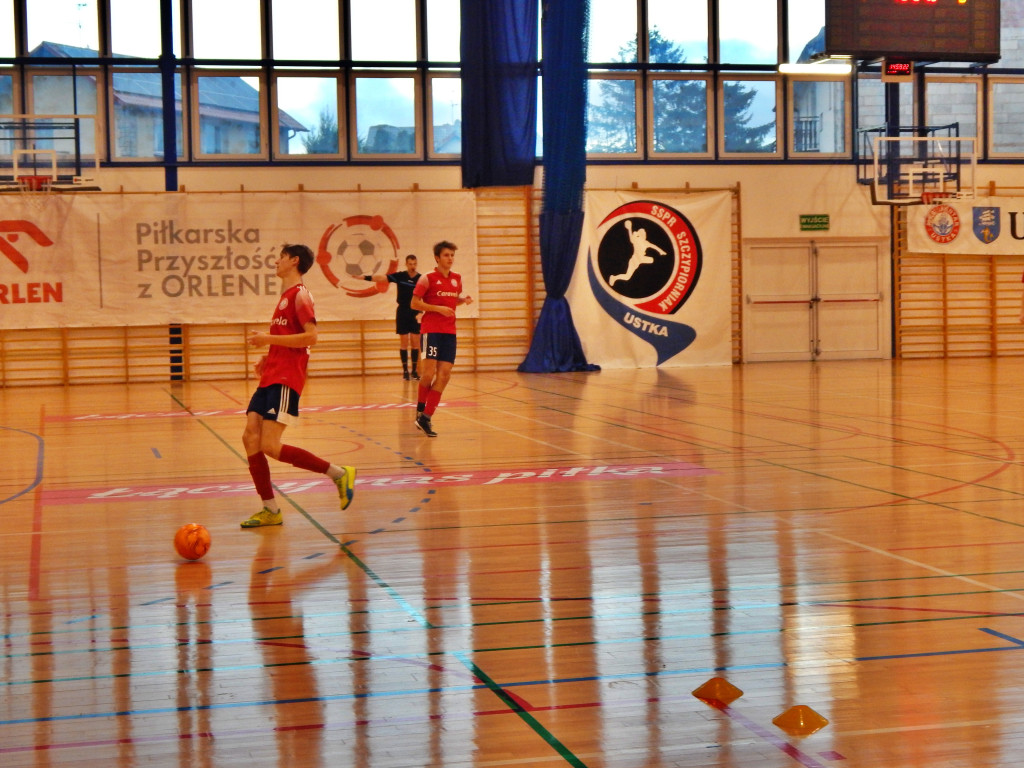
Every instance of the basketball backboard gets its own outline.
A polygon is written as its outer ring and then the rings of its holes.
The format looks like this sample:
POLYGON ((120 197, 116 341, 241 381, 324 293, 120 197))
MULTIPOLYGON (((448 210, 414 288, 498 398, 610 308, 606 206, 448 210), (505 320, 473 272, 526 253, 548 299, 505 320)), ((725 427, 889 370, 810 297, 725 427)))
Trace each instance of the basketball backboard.
POLYGON ((976 196, 977 138, 942 134, 941 128, 904 127, 897 130, 897 135, 884 135, 884 128, 861 133, 861 154, 858 181, 871 186, 873 203, 889 205, 919 204, 942 198, 970 199, 976 196))

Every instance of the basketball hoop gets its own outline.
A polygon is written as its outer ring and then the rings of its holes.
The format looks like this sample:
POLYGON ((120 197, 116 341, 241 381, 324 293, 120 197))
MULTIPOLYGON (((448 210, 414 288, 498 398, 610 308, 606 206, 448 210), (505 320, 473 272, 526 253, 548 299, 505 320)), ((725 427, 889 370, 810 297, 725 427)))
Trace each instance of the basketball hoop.
POLYGON ((26 210, 35 216, 41 213, 51 196, 53 177, 46 175, 29 174, 25 175, 19 174, 16 178, 19 195, 26 205, 26 210))
POLYGON ((47 175, 18 175, 17 180, 19 190, 26 192, 46 192, 50 191, 52 181, 52 177, 47 175))

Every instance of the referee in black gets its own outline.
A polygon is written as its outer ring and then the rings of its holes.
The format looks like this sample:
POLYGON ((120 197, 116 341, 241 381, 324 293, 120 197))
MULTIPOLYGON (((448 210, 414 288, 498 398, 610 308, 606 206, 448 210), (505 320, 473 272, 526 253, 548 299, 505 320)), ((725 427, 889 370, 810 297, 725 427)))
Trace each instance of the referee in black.
POLYGON ((420 325, 417 318, 418 313, 410 307, 413 290, 421 275, 417 271, 417 257, 411 253, 405 260, 406 270, 383 275, 377 274, 363 278, 369 281, 395 283, 397 295, 396 322, 396 332, 399 336, 400 346, 400 355, 404 380, 410 380, 409 362, 411 357, 411 379, 417 380, 420 378, 417 370, 420 346, 420 325))

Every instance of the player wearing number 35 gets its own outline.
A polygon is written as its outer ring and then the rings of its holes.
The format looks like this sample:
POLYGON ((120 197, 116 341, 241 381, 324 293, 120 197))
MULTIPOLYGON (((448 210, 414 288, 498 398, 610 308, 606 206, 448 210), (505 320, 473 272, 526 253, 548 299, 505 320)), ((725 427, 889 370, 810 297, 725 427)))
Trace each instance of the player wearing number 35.
POLYGON ((439 403, 441 395, 448 383, 456 356, 456 306, 473 302, 471 296, 461 296, 463 286, 461 276, 452 270, 457 245, 447 241, 435 243, 433 249, 436 265, 435 271, 421 276, 414 289, 411 304, 413 309, 424 313, 421 322, 422 371, 418 392, 416 426, 429 437, 437 437, 432 427, 432 417, 439 403))

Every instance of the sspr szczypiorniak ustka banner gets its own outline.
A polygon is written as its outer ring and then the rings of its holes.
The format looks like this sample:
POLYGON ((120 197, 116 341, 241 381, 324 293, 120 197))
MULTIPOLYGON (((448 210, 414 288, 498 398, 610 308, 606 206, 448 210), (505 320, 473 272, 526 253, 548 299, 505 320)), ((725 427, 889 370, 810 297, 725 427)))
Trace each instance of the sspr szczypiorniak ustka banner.
POLYGON ((731 192, 725 191, 685 194, 649 194, 594 190, 586 195, 583 235, 573 277, 567 296, 587 361, 606 367, 665 367, 731 363, 731 192))

